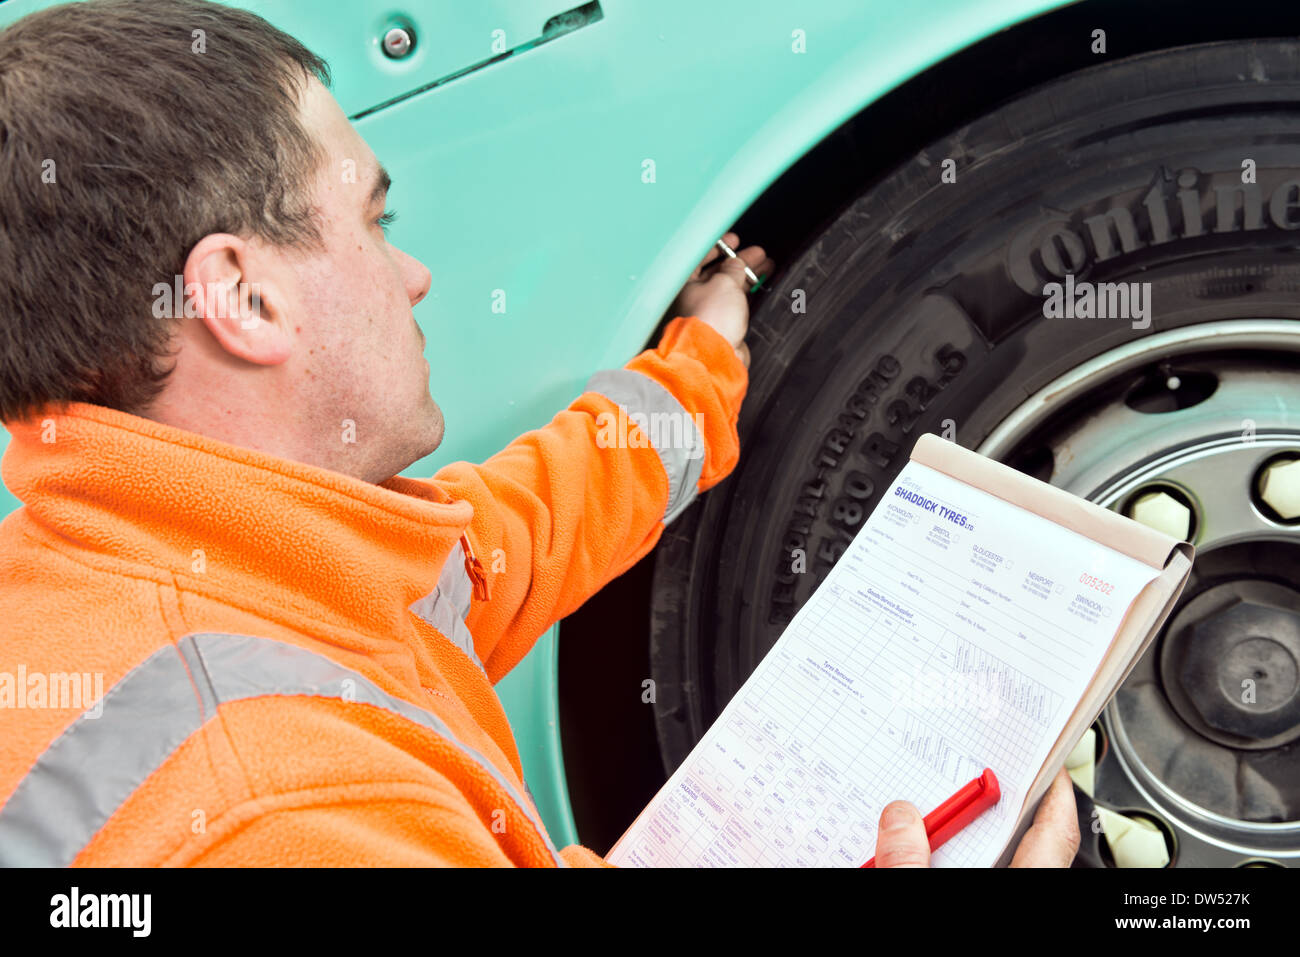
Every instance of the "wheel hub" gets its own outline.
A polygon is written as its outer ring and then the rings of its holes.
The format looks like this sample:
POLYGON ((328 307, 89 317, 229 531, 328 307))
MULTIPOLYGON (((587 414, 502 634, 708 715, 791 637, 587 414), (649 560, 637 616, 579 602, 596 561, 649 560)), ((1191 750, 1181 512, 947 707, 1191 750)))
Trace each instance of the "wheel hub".
POLYGON ((1145 337, 1091 360, 1036 393, 994 430, 978 451, 1016 464, 1048 462, 1035 473, 1057 486, 1140 520, 1186 531, 1198 549, 1190 580, 1170 621, 1105 710, 1103 726, 1113 746, 1113 767, 1098 767, 1097 801, 1113 807, 1144 805, 1179 832, 1184 862, 1224 865, 1252 856, 1278 861, 1300 856, 1300 690, 1300 528, 1294 519, 1297 477, 1291 465, 1300 458, 1300 323, 1283 320, 1235 320, 1200 324, 1145 337))
POLYGON ((1213 586, 1185 605, 1168 627, 1161 651, 1160 674, 1176 712, 1206 738, 1231 747, 1259 749, 1281 745, 1300 734, 1300 592, 1266 581, 1241 580, 1213 586))

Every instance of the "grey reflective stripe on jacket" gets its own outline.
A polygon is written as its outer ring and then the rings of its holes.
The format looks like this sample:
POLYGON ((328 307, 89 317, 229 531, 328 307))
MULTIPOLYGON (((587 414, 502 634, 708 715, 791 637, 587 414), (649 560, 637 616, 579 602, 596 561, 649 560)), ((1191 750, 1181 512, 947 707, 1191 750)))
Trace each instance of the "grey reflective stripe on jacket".
POLYGON ((268 695, 301 695, 334 698, 386 709, 437 733, 458 748, 494 778, 530 819, 558 866, 566 866, 533 810, 489 759, 457 740, 437 715, 388 694, 364 676, 314 652, 282 642, 244 635, 194 634, 156 652, 117 682, 104 696, 99 718, 88 711, 51 743, 0 810, 0 866, 68 866, 121 805, 187 739, 216 715, 217 704, 268 695))
POLYGON ((486 675, 486 671, 476 652, 472 636, 465 620, 470 611, 474 585, 464 567, 465 553, 459 540, 452 549, 444 565, 437 584, 432 592, 411 605, 409 609, 437 630, 468 655, 486 675))
POLYGON ((703 467, 704 439, 692 418, 672 393, 656 381, 641 373, 628 369, 598 371, 587 383, 587 390, 602 394, 623 408, 631 419, 647 432, 668 476, 669 496, 663 520, 667 525, 691 504, 698 495, 697 486, 703 467))
MULTIPOLYGON (((473 584, 465 567, 465 551, 459 540, 452 549, 445 563, 437 584, 432 592, 411 605, 410 610, 433 627, 467 655, 487 677, 486 669, 476 652, 473 637, 465 621, 470 611, 473 594, 473 584)), ((525 779, 523 788, 531 801, 533 796, 525 779)))

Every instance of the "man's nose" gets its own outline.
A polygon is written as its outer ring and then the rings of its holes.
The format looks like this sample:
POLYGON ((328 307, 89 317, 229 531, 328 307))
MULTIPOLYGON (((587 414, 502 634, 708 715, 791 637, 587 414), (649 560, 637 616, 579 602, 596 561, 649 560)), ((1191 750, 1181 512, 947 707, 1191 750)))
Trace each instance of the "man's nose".
POLYGON ((416 305, 425 298, 431 287, 431 273, 422 262, 399 249, 393 247, 400 260, 406 291, 412 306, 416 305))

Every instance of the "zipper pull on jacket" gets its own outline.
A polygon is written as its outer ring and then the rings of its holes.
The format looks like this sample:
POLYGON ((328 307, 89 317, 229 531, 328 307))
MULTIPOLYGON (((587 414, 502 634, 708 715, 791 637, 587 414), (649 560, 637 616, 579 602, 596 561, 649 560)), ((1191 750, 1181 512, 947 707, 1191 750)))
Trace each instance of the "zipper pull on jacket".
POLYGON ((473 593, 475 598, 484 601, 488 600, 490 596, 487 578, 481 563, 475 555, 466 534, 462 533, 460 539, 465 555, 465 570, 473 585, 473 593))

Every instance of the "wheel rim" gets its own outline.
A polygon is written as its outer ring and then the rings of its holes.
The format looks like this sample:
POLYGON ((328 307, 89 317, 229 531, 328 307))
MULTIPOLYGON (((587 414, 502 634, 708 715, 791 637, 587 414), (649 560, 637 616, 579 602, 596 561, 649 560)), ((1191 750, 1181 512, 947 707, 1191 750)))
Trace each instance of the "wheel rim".
POLYGON ((1294 370, 1300 362, 1300 321, 1260 319, 1203 323, 1145 337, 1083 363, 1027 399, 992 431, 977 451, 994 458, 1014 460, 1034 449, 1051 453, 1046 480, 1113 510, 1130 513, 1137 502, 1163 492, 1187 507, 1190 538, 1199 549, 1194 576, 1165 629, 1103 713, 1120 768, 1151 807, 1213 844, 1251 853, 1275 854, 1300 849, 1300 825, 1295 761, 1277 760, 1300 734, 1300 698, 1295 665, 1300 649, 1300 593, 1287 589, 1300 556, 1300 523, 1290 524, 1258 491, 1261 468, 1300 451, 1300 397, 1294 370), (1251 660, 1269 665, 1253 666, 1250 703, 1232 700, 1237 674, 1251 660), (1234 789, 1217 788, 1231 772, 1234 789), (1162 377, 1169 395, 1158 395, 1162 377))

